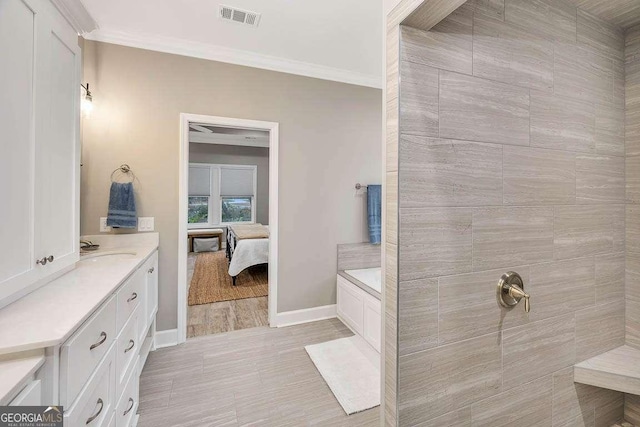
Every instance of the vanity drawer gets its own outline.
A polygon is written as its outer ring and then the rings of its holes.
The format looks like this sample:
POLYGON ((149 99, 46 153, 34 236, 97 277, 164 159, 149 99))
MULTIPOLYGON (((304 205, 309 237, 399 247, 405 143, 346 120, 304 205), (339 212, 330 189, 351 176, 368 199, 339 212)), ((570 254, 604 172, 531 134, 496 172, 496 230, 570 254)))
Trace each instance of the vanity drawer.
POLYGON ((72 408, 65 411, 65 425, 72 426, 86 426, 91 427, 108 426, 112 419, 115 397, 115 357, 114 346, 112 346, 110 352, 97 369, 87 385, 72 408))
POLYGON ((42 405, 42 384, 41 380, 34 380, 27 385, 11 402, 8 406, 38 406, 42 405))
POLYGON ((96 367, 108 351, 116 336, 116 299, 111 297, 69 340, 64 343, 61 349, 60 370, 60 401, 63 406, 69 407, 74 401, 82 388, 96 367))
POLYGON ((135 369, 130 372, 128 377, 122 394, 116 407, 115 415, 116 421, 115 423, 116 427, 127 427, 131 426, 133 418, 137 412, 139 403, 138 376, 138 371, 135 369))
POLYGON ((118 337, 116 345, 117 389, 117 396, 120 396, 126 385, 126 381, 131 371, 135 371, 135 362, 139 353, 140 343, 138 336, 138 328, 139 314, 142 310, 136 310, 127 323, 118 337))
POLYGON ((118 291, 116 296, 117 300, 117 330, 120 331, 136 308, 141 305, 145 307, 143 302, 146 291, 146 284, 145 271, 139 267, 118 291))

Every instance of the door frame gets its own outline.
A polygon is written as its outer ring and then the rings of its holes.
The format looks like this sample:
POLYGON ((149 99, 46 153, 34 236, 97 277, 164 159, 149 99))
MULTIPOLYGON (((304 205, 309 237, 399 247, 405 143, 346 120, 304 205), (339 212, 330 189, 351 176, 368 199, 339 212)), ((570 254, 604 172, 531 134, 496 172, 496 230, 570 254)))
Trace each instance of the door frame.
POLYGON ((278 183, 279 123, 186 113, 180 113, 179 192, 178 262, 178 300, 177 315, 178 343, 186 342, 187 328, 187 302, 188 298, 187 269, 187 254, 188 188, 189 148, 189 123, 193 122, 209 124, 214 126, 250 129, 269 131, 269 256, 268 285, 268 311, 269 323, 271 327, 276 327, 277 305, 278 249, 278 183))

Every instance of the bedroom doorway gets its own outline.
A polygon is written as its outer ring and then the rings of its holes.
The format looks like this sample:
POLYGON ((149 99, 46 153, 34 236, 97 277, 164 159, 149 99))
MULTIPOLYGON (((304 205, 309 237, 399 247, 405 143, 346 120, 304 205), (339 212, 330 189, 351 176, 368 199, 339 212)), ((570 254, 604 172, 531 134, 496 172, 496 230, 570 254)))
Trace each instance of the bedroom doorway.
POLYGON ((276 326, 277 301, 278 173, 278 123, 188 114, 180 114, 180 146, 178 294, 178 343, 194 337, 260 326, 276 326))

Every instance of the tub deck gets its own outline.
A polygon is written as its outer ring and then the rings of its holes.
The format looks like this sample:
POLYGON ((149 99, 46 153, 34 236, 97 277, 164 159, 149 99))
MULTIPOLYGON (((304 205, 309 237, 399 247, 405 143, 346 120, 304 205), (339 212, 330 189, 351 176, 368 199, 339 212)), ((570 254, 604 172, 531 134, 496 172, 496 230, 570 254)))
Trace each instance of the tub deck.
POLYGON ((373 268, 353 270, 342 270, 337 273, 339 275, 357 286, 361 289, 381 301, 381 280, 374 284, 368 280, 368 276, 376 272, 380 272, 381 268, 373 268))

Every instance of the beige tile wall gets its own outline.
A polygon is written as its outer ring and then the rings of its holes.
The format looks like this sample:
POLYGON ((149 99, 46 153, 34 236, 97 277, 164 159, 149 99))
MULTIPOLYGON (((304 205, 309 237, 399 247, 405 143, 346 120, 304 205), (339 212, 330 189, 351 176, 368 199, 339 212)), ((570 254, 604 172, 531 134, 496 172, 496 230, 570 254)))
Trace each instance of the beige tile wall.
MULTIPOLYGON (((625 41, 625 77, 626 111, 625 134, 626 170, 626 289, 626 343, 640 349, 640 130, 640 25, 627 30, 625 41)), ((625 417, 636 424, 640 424, 640 397, 627 395, 625 402, 625 417)))
POLYGON ((337 270, 340 271, 354 269, 373 268, 381 266, 381 247, 379 244, 363 243, 357 243, 353 244, 337 244, 337 270))
POLYGON ((638 130, 640 126, 640 25, 627 31, 625 52, 626 86, 626 130, 625 134, 626 162, 626 195, 627 271, 626 291, 627 303, 627 343, 636 347, 640 348, 640 283, 637 279, 640 279, 640 134, 638 130))
MULTIPOLYGON (((397 377, 398 367, 398 332, 399 326, 398 313, 398 181, 399 111, 399 54, 400 30, 398 25, 390 24, 386 37, 386 171, 384 191, 386 209, 385 214, 385 238, 384 259, 385 283, 383 295, 384 311, 384 346, 382 350, 383 370, 382 405, 382 425, 392 427, 398 426, 397 395, 398 381, 397 377)), ((415 102, 420 102, 421 96, 415 96, 415 102)))
MULTIPOLYGON (((387 232, 387 266, 399 273, 386 283, 397 306, 386 305, 399 325, 386 349, 397 361, 394 416, 400 426, 608 426, 623 417, 623 394, 573 383, 573 364, 625 343, 625 215, 630 229, 626 249, 638 249, 638 259, 627 263, 627 280, 633 275, 640 282, 640 215, 637 224, 628 219, 640 210, 629 202, 640 203, 640 130, 630 129, 635 139, 627 142, 625 197, 624 33, 562 0, 470 0, 429 32, 401 26, 399 60, 400 86, 392 85, 390 122, 398 123, 400 136, 392 135, 388 147, 388 177, 398 209, 397 232, 387 232), (519 271, 531 296, 532 312, 526 315, 522 304, 508 311, 497 304, 495 287, 503 271, 519 271), (639 165, 630 178, 630 163, 639 165)), ((639 315, 627 322, 627 341, 640 343, 640 293, 627 292, 628 310, 639 315)), ((637 113, 640 120, 640 88, 638 92, 637 113)), ((630 59, 640 61, 640 33, 638 54, 630 59)))

